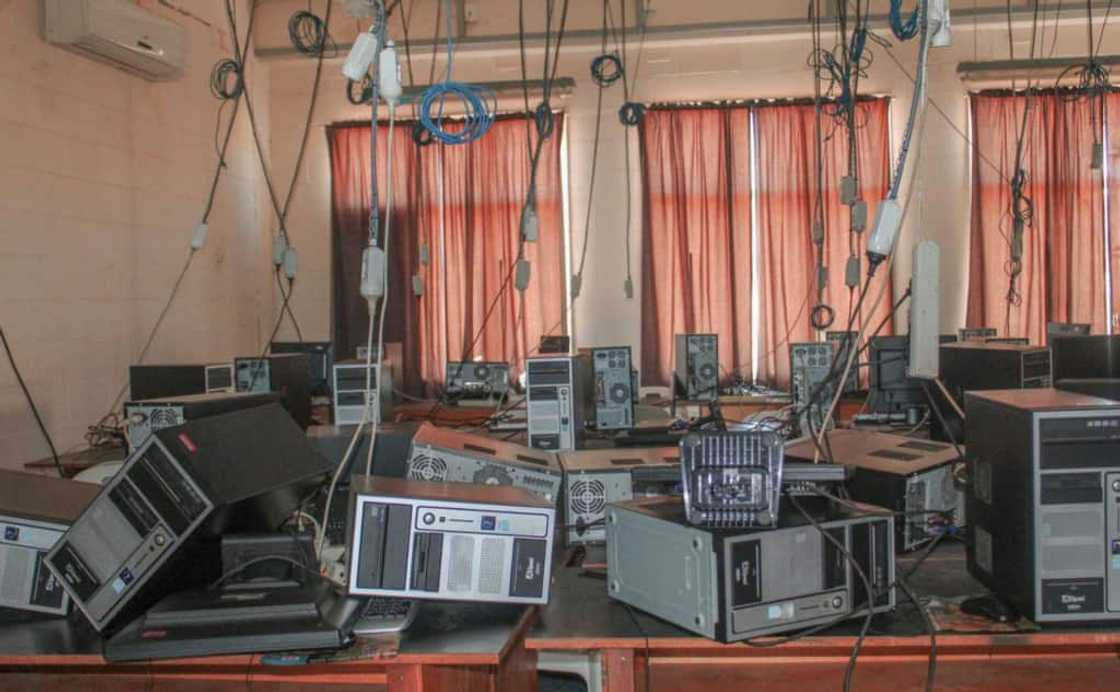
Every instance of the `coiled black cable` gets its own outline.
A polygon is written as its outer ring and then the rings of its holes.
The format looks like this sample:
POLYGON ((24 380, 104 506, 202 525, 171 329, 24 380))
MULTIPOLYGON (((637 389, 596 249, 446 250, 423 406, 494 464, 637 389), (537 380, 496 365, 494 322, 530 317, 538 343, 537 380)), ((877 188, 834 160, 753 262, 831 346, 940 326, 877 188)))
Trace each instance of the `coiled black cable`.
POLYGON ((347 100, 353 105, 358 106, 370 103, 373 95, 373 87, 371 78, 367 74, 359 83, 352 80, 347 80, 347 100))
POLYGON ((418 121, 413 124, 412 131, 412 138, 415 144, 419 146, 426 146, 431 144, 434 140, 432 133, 420 123, 418 121))
POLYGON ((543 140, 548 138, 553 134, 555 122, 552 108, 548 102, 544 101, 539 104, 535 110, 533 116, 534 122, 538 136, 543 140))
POLYGON ((605 53, 598 56, 591 62, 590 69, 591 78, 595 84, 601 87, 607 87, 615 83, 624 76, 624 69, 619 55, 616 53, 605 53))
POLYGON ((300 11, 295 13, 290 17, 288 25, 289 38, 294 48, 303 55, 317 57, 328 38, 326 26, 322 19, 310 11, 300 11))
POLYGON ((221 100, 230 100, 238 98, 242 92, 243 88, 242 70, 241 65, 238 61, 232 58, 225 58, 217 62, 212 69, 210 79, 210 89, 214 97, 221 100))
POLYGON ((619 108, 619 119, 622 124, 626 126, 635 126, 639 125, 644 117, 645 112, 645 108, 644 104, 633 102, 626 102, 619 108))

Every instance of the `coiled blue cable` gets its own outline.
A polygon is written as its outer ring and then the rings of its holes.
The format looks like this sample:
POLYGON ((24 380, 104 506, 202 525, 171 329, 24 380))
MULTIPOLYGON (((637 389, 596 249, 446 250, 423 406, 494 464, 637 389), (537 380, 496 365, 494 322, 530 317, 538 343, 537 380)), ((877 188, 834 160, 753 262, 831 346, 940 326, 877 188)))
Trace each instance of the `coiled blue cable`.
POLYGON ((900 40, 905 41, 910 40, 917 36, 919 31, 920 0, 916 5, 914 10, 907 18, 903 19, 902 14, 902 0, 891 0, 889 15, 889 22, 893 33, 900 40))
POLYGON ((473 142, 485 135, 492 126, 497 105, 497 98, 493 91, 458 82, 444 81, 431 86, 425 91, 420 106, 419 119, 422 126, 429 131, 434 139, 442 143, 453 145, 473 142), (443 115, 448 96, 458 98, 463 105, 464 113, 462 128, 456 131, 451 131, 444 128, 443 115), (433 106, 438 107, 438 112, 434 117, 432 113, 433 106))

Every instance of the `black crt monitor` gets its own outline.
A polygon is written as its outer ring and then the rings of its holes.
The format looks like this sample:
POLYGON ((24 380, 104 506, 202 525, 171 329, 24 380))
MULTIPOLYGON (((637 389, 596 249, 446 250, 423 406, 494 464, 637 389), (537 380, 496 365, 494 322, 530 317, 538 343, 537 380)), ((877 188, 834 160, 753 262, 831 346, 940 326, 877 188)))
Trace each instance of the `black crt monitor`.
POLYGON ((1046 327, 1047 345, 1055 336, 1085 336, 1091 334, 1091 325, 1087 323, 1076 323, 1048 322, 1046 327))
POLYGON ((1054 336, 1049 340, 1052 353, 1052 377, 1055 382, 1074 379, 1120 378, 1120 335, 1076 335, 1072 336, 1054 336))
MULTIPOLYGON (((909 408, 917 406, 926 406, 928 402, 921 380, 908 378, 907 371, 909 360, 909 335, 898 336, 879 336, 872 339, 868 345, 869 356, 868 361, 869 370, 870 408, 874 413, 887 413, 902 412, 909 408)), ((957 341, 956 335, 940 335, 940 343, 952 343, 957 341)))
POLYGON ((270 344, 270 353, 304 353, 309 356, 310 366, 311 390, 313 394, 322 395, 329 394, 330 390, 331 375, 334 363, 334 351, 332 342, 321 342, 305 341, 299 342, 275 341, 270 344))

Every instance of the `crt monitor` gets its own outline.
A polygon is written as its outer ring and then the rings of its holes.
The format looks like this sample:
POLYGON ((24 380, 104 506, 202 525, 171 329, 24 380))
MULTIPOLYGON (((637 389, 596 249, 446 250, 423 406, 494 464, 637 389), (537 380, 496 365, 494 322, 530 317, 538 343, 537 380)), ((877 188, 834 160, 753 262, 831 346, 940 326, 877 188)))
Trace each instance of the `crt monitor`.
POLYGON ((1052 377, 1055 382, 1071 379, 1083 379, 1116 378, 1120 377, 1120 335, 1098 335, 1053 336, 1050 340, 1050 346, 1052 353, 1052 377))
POLYGON ((280 341, 273 341, 270 347, 270 353, 307 353, 310 361, 310 378, 311 389, 314 394, 325 394, 329 392, 334 361, 333 344, 329 342, 296 341, 292 342, 280 341))
MULTIPOLYGON (((874 337, 869 343, 869 358, 870 408, 877 413, 887 413, 900 412, 915 406, 927 406, 927 401, 921 380, 909 378, 907 374, 909 359, 909 337, 906 335, 874 337)), ((957 341, 956 335, 940 335, 939 343, 951 343, 957 341)))

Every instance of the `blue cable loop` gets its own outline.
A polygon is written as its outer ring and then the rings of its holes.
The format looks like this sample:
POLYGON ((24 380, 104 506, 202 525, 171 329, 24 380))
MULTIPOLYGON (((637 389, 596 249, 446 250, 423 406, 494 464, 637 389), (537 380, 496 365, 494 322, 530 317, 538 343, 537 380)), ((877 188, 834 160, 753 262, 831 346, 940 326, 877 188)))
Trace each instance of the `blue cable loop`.
POLYGON ((543 140, 548 139, 552 134, 554 130, 554 116, 550 105, 546 102, 541 102, 535 110, 533 116, 536 129, 539 138, 543 140))
POLYGON ((919 19, 921 0, 917 2, 914 10, 907 18, 903 19, 902 14, 902 0, 891 0, 889 15, 889 22, 893 33, 900 41, 907 41, 916 37, 919 32, 919 19))
POLYGON ((430 86, 425 92, 420 106, 419 119, 422 126, 429 131, 434 139, 445 144, 465 144, 475 141, 485 135, 492 126, 497 105, 497 98, 493 91, 458 82, 446 81, 430 86), (465 113, 462 129, 455 132, 444 129, 443 122, 444 107, 448 96, 456 97, 463 103, 465 113), (438 104, 438 112, 433 119, 432 108, 438 104))
POLYGON ((625 102, 619 111, 619 118, 621 123, 626 126, 636 126, 640 124, 644 116, 645 108, 643 104, 635 102, 625 102))

